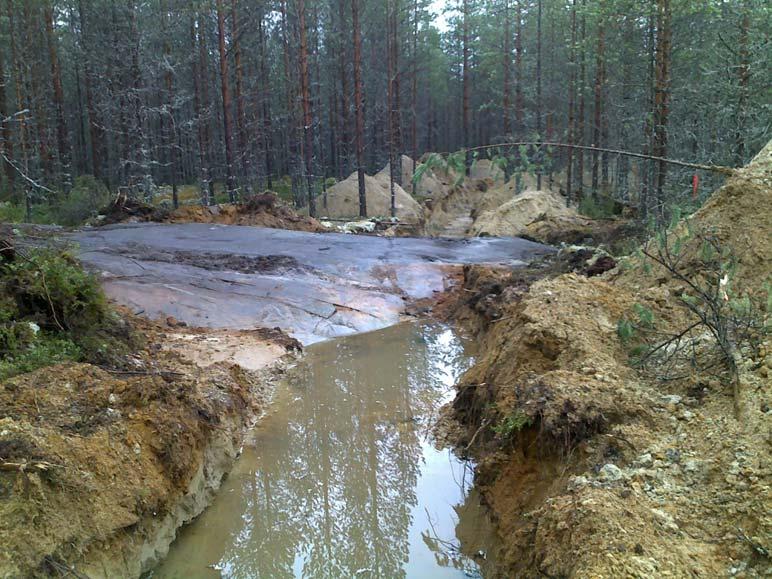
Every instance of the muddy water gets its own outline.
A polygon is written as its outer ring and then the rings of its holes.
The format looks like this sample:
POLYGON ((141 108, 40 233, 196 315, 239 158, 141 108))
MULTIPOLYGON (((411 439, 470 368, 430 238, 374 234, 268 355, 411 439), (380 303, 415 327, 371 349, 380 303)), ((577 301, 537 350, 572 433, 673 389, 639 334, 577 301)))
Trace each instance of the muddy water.
POLYGON ((434 324, 405 323, 382 330, 317 344, 307 348, 307 355, 278 392, 270 415, 264 419, 212 507, 181 533, 164 563, 151 574, 153 578, 224 577, 252 578, 319 577, 447 578, 481 576, 477 562, 483 559, 488 525, 477 499, 468 496, 471 483, 471 466, 458 460, 449 450, 435 448, 430 433, 440 406, 451 398, 454 382, 473 360, 464 343, 449 328, 434 324), (460 552, 458 537, 470 538, 475 561, 460 552))

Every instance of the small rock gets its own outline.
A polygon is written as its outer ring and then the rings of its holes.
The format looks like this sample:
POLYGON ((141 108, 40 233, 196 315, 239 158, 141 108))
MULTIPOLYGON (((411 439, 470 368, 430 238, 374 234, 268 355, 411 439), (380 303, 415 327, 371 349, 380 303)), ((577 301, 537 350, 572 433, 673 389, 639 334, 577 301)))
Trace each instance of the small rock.
POLYGON ((570 478, 569 478, 567 486, 569 490, 577 490, 588 485, 590 481, 586 477, 582 476, 575 476, 570 478))
POLYGON ((682 397, 678 395, 664 395, 666 396, 662 396, 662 401, 667 404, 671 404, 676 405, 680 404, 682 401, 682 397))
POLYGON ((140 443, 135 443, 133 447, 133 451, 136 455, 140 455, 141 453, 141 446, 138 444, 140 443))
POLYGON ((613 482, 618 481, 622 479, 624 475, 621 469, 615 465, 610 463, 605 465, 600 469, 599 474, 599 478, 604 481, 609 482, 613 482))
POLYGON ((673 463, 679 462, 681 458, 681 454, 679 450, 670 448, 666 450, 666 456, 667 460, 673 463))
POLYGON ((636 463, 642 467, 649 468, 653 463, 653 459, 651 453, 646 453, 641 455, 637 458, 636 463))
POLYGON ((111 393, 108 397, 108 403, 112 406, 116 405, 118 401, 118 397, 113 393, 111 393))
POLYGON ((680 419, 690 422, 694 418, 695 414, 692 412, 688 410, 684 410, 680 415, 680 419))

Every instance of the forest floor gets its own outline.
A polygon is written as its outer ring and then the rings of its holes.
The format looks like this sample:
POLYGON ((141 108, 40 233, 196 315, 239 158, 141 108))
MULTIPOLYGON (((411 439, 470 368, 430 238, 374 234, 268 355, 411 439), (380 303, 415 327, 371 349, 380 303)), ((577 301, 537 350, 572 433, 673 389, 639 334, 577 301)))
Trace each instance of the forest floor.
MULTIPOLYGON (((658 331, 674 334, 695 321, 679 296, 691 290, 664 268, 639 266, 634 257, 596 277, 589 270, 559 273, 577 266, 558 261, 513 271, 469 266, 457 301, 445 300, 445 313, 478 335, 480 349, 475 366, 463 377, 449 415, 464 425, 455 442, 477 460, 475 483, 492 512, 502 547, 493 557, 500 565, 491 576, 603 577, 626 576, 766 577, 772 573, 772 510, 770 444, 772 348, 768 333, 755 334, 756 346, 742 349, 738 359, 739 388, 733 393, 731 378, 719 371, 690 368, 679 379, 661 379, 632 365, 630 347, 619 337, 620 320, 634 318, 635 312, 649 312, 658 331)), ((762 303, 772 272, 769 226, 772 219, 772 143, 746 168, 737 172, 691 220, 692 228, 704 231, 730 249, 737 262, 731 285, 736 295, 755 295, 762 303)), ((688 279, 701 279, 703 262, 686 252, 680 266, 688 279)))

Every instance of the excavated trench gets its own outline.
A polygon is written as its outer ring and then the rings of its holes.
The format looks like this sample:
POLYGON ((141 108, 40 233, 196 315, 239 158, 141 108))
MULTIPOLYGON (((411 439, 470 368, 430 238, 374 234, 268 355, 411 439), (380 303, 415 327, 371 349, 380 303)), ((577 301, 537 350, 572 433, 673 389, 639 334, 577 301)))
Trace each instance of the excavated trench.
POLYGON ((516 266, 551 249, 519 239, 390 239, 332 234, 313 234, 245 227, 184 224, 113 227, 76 234, 84 262, 101 272, 108 296, 144 315, 193 326, 247 330, 257 326, 279 327, 308 346, 303 358, 280 385, 267 416, 262 419, 212 505, 192 523, 182 529, 164 561, 148 574, 152 577, 480 577, 491 561, 495 541, 483 507, 471 486, 472 467, 433 439, 440 407, 453 399, 456 380, 474 361, 467 343, 447 326, 404 319, 407 305, 445 291, 463 264, 480 263, 516 266))

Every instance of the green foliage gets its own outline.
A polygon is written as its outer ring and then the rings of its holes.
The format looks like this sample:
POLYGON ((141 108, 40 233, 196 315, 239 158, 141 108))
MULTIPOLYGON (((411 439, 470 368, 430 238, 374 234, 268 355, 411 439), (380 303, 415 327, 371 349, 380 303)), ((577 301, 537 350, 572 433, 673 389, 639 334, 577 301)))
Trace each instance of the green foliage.
POLYGON ((635 328, 632 323, 628 320, 623 318, 618 321, 617 328, 617 333, 619 337, 624 343, 628 343, 632 340, 636 333, 635 328))
POLYGON ((83 360, 103 364, 115 364, 135 340, 130 330, 110 308, 96 278, 85 271, 68 252, 40 249, 24 254, 18 251, 15 261, 0 263, 0 376, 5 377, 49 364, 69 360, 83 360))
POLYGON ((15 204, 9 201, 5 202, 0 202, 0 222, 15 223, 23 222, 25 219, 25 207, 21 204, 15 204))
POLYGON ((518 432, 531 425, 532 421, 530 417, 520 410, 518 410, 506 416, 497 424, 491 427, 492 429, 497 436, 502 439, 508 439, 518 432))
POLYGON ((579 203, 578 209, 579 213, 592 219, 606 219, 614 217, 619 214, 619 205, 610 197, 603 195, 596 199, 589 195, 582 198, 579 203))
POLYGON ((77 178, 71 191, 58 204, 55 208, 55 216, 62 225, 79 225, 88 219, 96 216, 99 210, 106 206, 110 201, 110 194, 106 186, 91 175, 84 175, 77 178))
POLYGON ((636 303, 633 307, 633 309, 638 319, 639 324, 643 327, 648 328, 652 328, 654 325, 654 315, 652 311, 644 306, 636 303))

